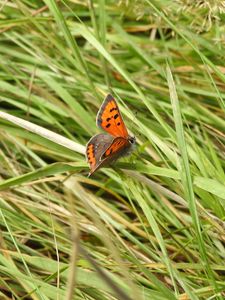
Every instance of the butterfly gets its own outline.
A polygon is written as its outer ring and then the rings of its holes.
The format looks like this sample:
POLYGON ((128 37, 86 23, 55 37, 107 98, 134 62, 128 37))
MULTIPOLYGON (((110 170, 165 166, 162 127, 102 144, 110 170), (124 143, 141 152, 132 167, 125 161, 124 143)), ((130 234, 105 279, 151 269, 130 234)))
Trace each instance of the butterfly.
POLYGON ((94 136, 90 139, 86 146, 86 157, 90 167, 89 177, 91 175, 101 167, 111 163, 116 160, 122 156, 129 155, 132 151, 136 142, 135 137, 131 137, 128 132, 123 120, 116 101, 112 95, 108 94, 102 104, 98 112, 96 119, 96 123, 99 128, 103 129, 107 133, 101 133, 94 136))

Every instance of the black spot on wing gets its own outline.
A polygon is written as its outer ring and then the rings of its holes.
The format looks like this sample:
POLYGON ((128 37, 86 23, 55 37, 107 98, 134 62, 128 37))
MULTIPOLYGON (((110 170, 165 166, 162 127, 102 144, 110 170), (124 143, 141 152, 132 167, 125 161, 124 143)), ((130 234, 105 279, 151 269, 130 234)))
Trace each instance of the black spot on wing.
POLYGON ((116 109, 118 108, 114 107, 110 109, 110 112, 113 112, 114 110, 118 110, 116 109))
POLYGON ((111 125, 109 122, 106 126, 106 128, 109 128, 111 125))
POLYGON ((119 116, 119 114, 115 114, 114 117, 114 119, 117 119, 119 116))
POLYGON ((120 126, 121 123, 119 122, 118 121, 117 126, 120 126))

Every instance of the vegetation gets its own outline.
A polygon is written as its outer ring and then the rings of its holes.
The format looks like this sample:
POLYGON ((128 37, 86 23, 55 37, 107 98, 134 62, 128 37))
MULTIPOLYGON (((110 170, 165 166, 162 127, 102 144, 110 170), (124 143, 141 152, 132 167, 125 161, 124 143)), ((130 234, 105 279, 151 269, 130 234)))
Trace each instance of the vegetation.
POLYGON ((0 0, 0 71, 1 111, 43 127, 39 132, 11 122, 2 114, 0 120, 0 214, 1 236, 0 269, 0 299, 96 299, 100 300, 117 299, 172 299, 225 299, 225 172, 225 84, 224 1, 202 1, 180 0, 174 1, 128 0, 114 1, 44 0, 0 0), (92 135, 100 132, 95 123, 96 114, 105 96, 111 91, 117 99, 127 126, 137 139, 137 147, 131 157, 123 159, 110 168, 103 168, 88 179, 88 166, 84 157, 85 145, 92 135), (74 148, 69 148, 46 138, 46 128, 70 140, 74 148))

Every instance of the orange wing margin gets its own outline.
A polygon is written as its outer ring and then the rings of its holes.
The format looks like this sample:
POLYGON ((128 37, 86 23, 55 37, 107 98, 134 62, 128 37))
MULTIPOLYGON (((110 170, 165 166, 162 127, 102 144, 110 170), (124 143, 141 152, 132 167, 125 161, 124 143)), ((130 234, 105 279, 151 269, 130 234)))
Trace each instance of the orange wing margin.
POLYGON ((96 159, 94 151, 94 145, 93 143, 89 143, 87 146, 86 153, 87 159, 90 166, 90 168, 91 170, 95 168, 96 164, 96 159))
POLYGON ((98 127, 102 128, 104 130, 110 134, 116 137, 122 137, 127 138, 128 136, 128 132, 125 125, 121 115, 117 104, 115 99, 114 98, 111 94, 108 94, 98 112, 96 122, 98 127))

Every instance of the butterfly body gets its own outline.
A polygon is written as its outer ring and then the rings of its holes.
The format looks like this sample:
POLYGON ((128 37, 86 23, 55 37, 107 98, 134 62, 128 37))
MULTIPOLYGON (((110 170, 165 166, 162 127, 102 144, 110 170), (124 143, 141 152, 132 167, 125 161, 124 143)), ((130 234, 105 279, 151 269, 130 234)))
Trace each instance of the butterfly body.
POLYGON ((89 176, 101 167, 111 163, 119 158, 123 156, 129 155, 132 151, 134 147, 135 143, 135 137, 131 137, 128 132, 124 123, 117 104, 114 98, 109 93, 103 102, 103 103, 98 112, 96 122, 98 127, 102 128, 106 133, 97 134, 91 138, 87 144, 86 149, 86 156, 90 166, 90 171, 89 176))

